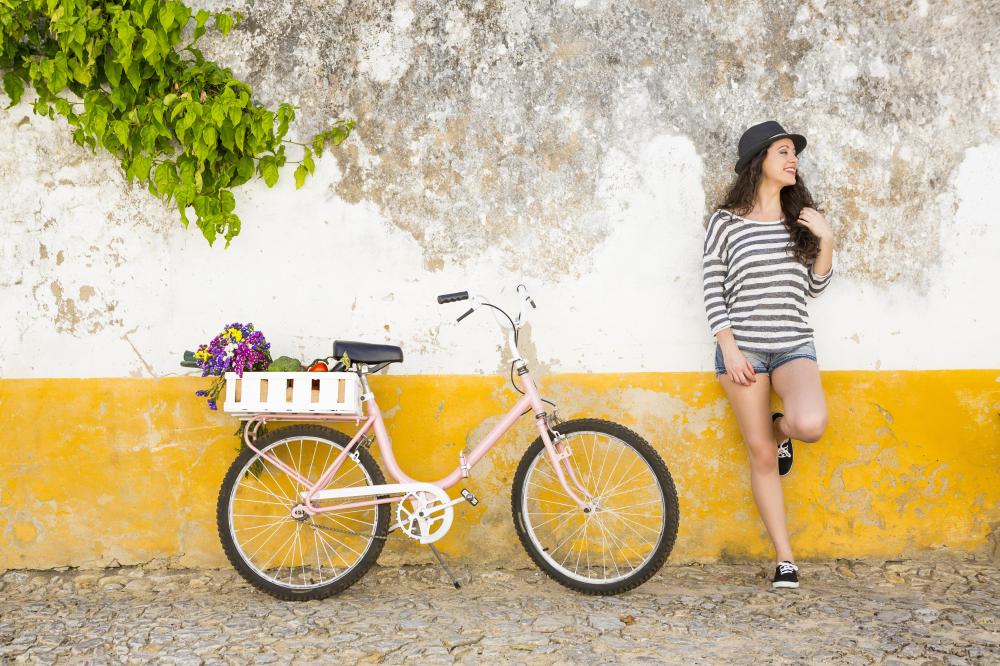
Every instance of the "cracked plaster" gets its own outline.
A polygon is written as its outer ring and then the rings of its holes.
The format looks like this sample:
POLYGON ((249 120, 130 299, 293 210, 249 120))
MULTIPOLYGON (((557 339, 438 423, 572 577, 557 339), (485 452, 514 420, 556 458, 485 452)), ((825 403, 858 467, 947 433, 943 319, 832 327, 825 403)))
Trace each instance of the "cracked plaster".
POLYGON ((586 270, 588 257, 610 233, 600 192, 602 165, 613 150, 635 159, 642 146, 659 133, 688 136, 705 162, 704 201, 710 207, 730 180, 735 142, 745 126, 772 116, 810 138, 801 172, 837 227, 841 272, 877 285, 904 283, 923 288, 930 268, 940 261, 939 223, 955 211, 948 184, 966 149, 1000 136, 1000 51, 991 44, 1000 26, 1000 3, 995 1, 922 3, 790 2, 629 3, 399 2, 235 2, 248 18, 229 39, 214 39, 207 50, 254 84, 263 102, 296 100, 304 136, 343 112, 360 120, 354 141, 336 155, 344 175, 333 189, 344 200, 374 203, 389 221, 418 240, 428 269, 470 260, 497 246, 505 260, 537 274, 573 274, 586 270))

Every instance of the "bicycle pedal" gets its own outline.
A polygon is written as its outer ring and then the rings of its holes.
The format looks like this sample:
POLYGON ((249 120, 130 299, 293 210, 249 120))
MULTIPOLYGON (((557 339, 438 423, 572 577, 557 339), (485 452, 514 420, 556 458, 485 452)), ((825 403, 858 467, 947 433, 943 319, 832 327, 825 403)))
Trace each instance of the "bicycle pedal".
POLYGON ((472 506, 478 506, 479 501, 473 493, 467 489, 462 488, 461 493, 462 497, 472 506))

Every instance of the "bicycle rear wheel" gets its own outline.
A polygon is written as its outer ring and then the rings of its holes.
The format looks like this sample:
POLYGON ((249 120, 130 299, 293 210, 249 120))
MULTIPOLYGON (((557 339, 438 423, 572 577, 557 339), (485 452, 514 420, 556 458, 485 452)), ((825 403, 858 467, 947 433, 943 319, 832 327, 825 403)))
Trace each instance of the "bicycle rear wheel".
POLYGON ((597 419, 582 419, 560 423, 552 429, 564 436, 562 444, 570 447, 571 455, 562 462, 564 475, 571 472, 586 492, 586 497, 570 479, 570 487, 594 508, 585 514, 563 490, 541 438, 536 439, 524 454, 515 474, 512 491, 512 510, 516 530, 524 548, 540 568, 556 581, 579 592, 607 595, 620 593, 639 586, 660 570, 675 542, 679 517, 677 495, 672 478, 662 458, 641 436, 621 425, 597 419))
MULTIPOLYGON (((374 563, 383 548, 388 528, 389 509, 387 504, 294 518, 291 511, 301 500, 303 485, 248 447, 233 462, 221 487, 217 509, 218 530, 225 554, 241 576, 258 589, 283 600, 316 600, 341 592, 362 577, 374 563)), ((268 432, 255 442, 257 448, 281 461, 314 484, 351 440, 344 433, 316 425, 296 425, 268 432)), ((348 456, 327 488, 357 487, 384 484, 383 474, 366 448, 357 448, 357 456, 348 456)))

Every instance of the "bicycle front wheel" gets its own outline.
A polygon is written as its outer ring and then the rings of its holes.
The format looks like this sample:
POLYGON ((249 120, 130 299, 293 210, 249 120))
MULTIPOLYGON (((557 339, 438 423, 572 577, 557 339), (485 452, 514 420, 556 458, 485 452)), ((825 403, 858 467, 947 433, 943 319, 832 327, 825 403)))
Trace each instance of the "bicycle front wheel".
MULTIPOLYGON (((295 518, 291 511, 302 502, 300 493, 307 488, 276 465, 248 448, 241 452, 228 471, 220 491, 217 510, 218 530, 225 554, 241 576, 258 589, 282 600, 308 600, 321 599, 344 590, 358 580, 374 564, 384 545, 388 526, 389 508, 384 504, 295 518)), ((315 483, 349 443, 351 438, 341 432, 317 425, 296 425, 265 433, 254 443, 257 448, 291 468, 311 483, 315 483)), ((359 487, 384 484, 384 476, 367 449, 359 448, 346 458, 327 488, 359 487)))
POLYGON ((564 436, 561 444, 572 452, 560 464, 572 491, 591 504, 593 511, 585 514, 566 493, 557 476, 541 438, 536 439, 523 456, 512 484, 512 509, 515 528, 523 546, 537 565, 556 581, 572 589, 589 594, 617 594, 640 586, 661 568, 675 543, 679 514, 676 490, 666 465, 654 449, 636 433, 619 424, 595 419, 580 419, 561 423, 552 429, 564 436))

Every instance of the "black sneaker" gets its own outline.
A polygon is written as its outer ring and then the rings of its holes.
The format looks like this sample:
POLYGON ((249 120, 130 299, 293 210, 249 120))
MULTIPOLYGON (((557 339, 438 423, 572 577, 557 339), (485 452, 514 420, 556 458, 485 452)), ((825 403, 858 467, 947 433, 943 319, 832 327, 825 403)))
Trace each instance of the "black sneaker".
MULTIPOLYGON (((779 475, 786 475, 791 469, 793 462, 793 453, 792 440, 788 438, 778 444, 778 448, 777 455, 778 459, 779 475)), ((772 423, 784 415, 779 412, 772 414, 772 423)))
POLYGON ((778 564, 772 583, 772 588, 798 588, 799 584, 797 575, 798 567, 792 563, 787 561, 783 561, 778 564))

